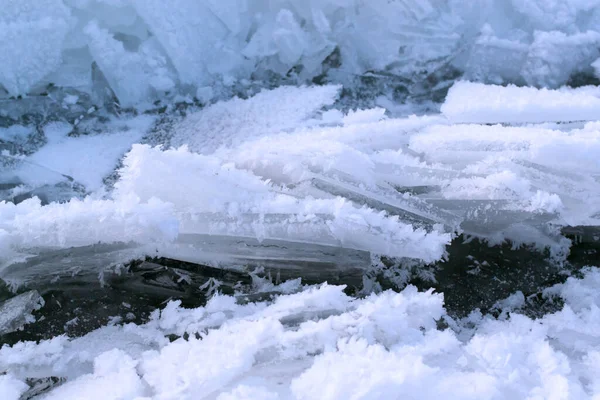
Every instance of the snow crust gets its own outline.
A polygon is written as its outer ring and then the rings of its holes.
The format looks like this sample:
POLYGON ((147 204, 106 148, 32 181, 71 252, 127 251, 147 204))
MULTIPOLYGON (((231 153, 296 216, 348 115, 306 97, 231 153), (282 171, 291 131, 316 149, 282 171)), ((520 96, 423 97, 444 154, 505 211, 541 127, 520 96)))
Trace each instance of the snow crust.
POLYGON ((544 296, 564 299, 562 310, 534 320, 520 314, 517 307, 523 302, 508 299, 498 319, 475 312, 464 320, 454 320, 445 313, 442 293, 420 292, 410 286, 400 293, 389 291, 359 299, 345 296, 342 286, 321 285, 301 288, 299 292, 279 295, 273 301, 240 305, 231 297, 216 294, 204 308, 182 309, 178 302, 171 302, 143 325, 106 326, 74 340, 63 336, 37 343, 25 342, 0 348, 0 367, 9 374, 0 377, 0 391, 6 399, 16 399, 26 388, 23 378, 53 376, 66 378, 66 383, 52 389, 43 399, 101 398, 106 399, 309 399, 388 398, 393 392, 424 399, 502 399, 525 398, 578 399, 597 398, 600 389, 597 340, 600 335, 598 322, 600 270, 588 267, 581 279, 569 278, 566 283, 549 288, 544 296), (186 335, 171 342, 164 335, 186 335), (438 328, 438 320, 450 325, 445 329, 438 328))
POLYGON ((199 2, 192 0, 178 0, 167 3, 159 0, 1 0, 0 53, 4 55, 0 71, 0 83, 9 94, 14 96, 41 92, 48 83, 93 92, 101 74, 123 107, 143 106, 176 93, 198 96, 199 101, 207 102, 224 90, 254 81, 268 87, 272 79, 288 78, 297 83, 304 83, 325 75, 330 82, 349 83, 356 77, 374 71, 419 82, 430 76, 457 70, 468 79, 498 84, 507 82, 542 87, 560 87, 577 73, 592 75, 600 55, 599 9, 597 1, 513 0, 491 0, 466 3, 455 0, 347 1, 331 0, 300 2, 257 0, 232 0, 199 2))

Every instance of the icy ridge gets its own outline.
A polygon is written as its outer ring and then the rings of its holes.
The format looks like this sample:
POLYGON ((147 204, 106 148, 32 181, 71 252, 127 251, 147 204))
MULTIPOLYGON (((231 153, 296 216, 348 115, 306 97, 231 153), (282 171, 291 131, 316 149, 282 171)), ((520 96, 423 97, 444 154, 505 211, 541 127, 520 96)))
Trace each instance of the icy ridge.
POLYGON ((19 158, 7 175, 19 179, 6 191, 23 192, 26 184, 36 189, 28 193, 30 197, 48 190, 48 185, 67 176, 86 185, 89 195, 65 203, 45 205, 38 199, 0 203, 0 244, 5 262, 12 257, 10 251, 30 251, 38 247, 88 246, 97 242, 133 241, 142 244, 176 243, 181 235, 211 235, 339 246, 379 254, 420 259, 430 263, 444 257, 445 247, 455 234, 475 235, 496 244, 510 238, 514 244, 533 243, 562 259, 568 254, 570 242, 559 233, 562 226, 600 226, 600 130, 597 122, 528 124, 531 114, 548 121, 556 121, 556 99, 574 100, 574 104, 589 102, 590 108, 561 106, 559 120, 595 119, 597 89, 593 88, 547 90, 479 85, 459 81, 443 106, 444 115, 388 119, 382 109, 358 110, 345 114, 337 110, 325 110, 338 96, 339 86, 285 87, 263 92, 252 98, 217 103, 190 114, 163 134, 166 142, 181 147, 165 148, 133 143, 148 134, 153 118, 138 117, 115 124, 126 131, 68 138, 62 125, 46 129, 48 144, 32 156, 19 158), (101 183, 102 173, 108 174, 125 151, 113 192, 107 193, 101 183), (46 178, 41 173, 45 164, 53 167, 46 178), (511 96, 519 97, 520 103, 503 102, 511 96), (450 123, 454 120, 479 123, 450 123))
POLYGON ((1 0, 0 7, 4 10, 0 19, 0 52, 4 57, 0 67, 0 85, 12 96, 43 92, 48 83, 92 93, 104 79, 122 106, 146 107, 157 99, 170 98, 177 93, 195 97, 204 103, 235 86, 244 92, 252 80, 269 87, 271 80, 285 79, 298 84, 317 80, 349 84, 363 74, 377 80, 398 76, 397 82, 424 83, 424 78, 451 79, 456 69, 468 79, 494 83, 508 82, 553 88, 563 85, 574 75, 582 73, 592 76, 598 63, 600 36, 598 29, 600 9, 598 1, 510 0, 490 0, 467 3, 455 0, 300 1, 234 0, 199 2, 192 0, 178 0, 167 3, 159 0, 20 0, 1 0))

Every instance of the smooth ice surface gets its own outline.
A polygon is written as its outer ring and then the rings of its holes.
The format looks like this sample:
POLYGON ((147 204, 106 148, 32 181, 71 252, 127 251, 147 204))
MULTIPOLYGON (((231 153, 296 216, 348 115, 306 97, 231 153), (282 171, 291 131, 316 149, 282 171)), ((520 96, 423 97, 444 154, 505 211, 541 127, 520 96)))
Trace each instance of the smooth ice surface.
POLYGON ((499 305, 502 311, 497 319, 474 312, 464 320, 455 321, 445 313, 442 294, 419 292, 411 285, 399 294, 389 291, 359 299, 345 296, 342 286, 321 285, 301 288, 292 284, 272 301, 239 305, 232 296, 215 295, 204 308, 182 309, 177 302, 171 302, 143 325, 106 326, 74 340, 61 336, 38 343, 24 342, 0 348, 0 367, 9 374, 0 377, 0 390, 15 397, 25 389, 21 383, 26 377, 56 376, 66 378, 66 382, 53 388, 42 398, 64 400, 80 398, 126 399, 309 399, 388 398, 391 392, 424 399, 511 399, 515 398, 592 399, 600 395, 598 339, 600 333, 598 321, 600 272, 597 268, 588 268, 581 279, 569 278, 566 283, 547 289, 545 296, 562 298, 564 305, 561 310, 533 320, 519 313, 520 301, 514 301, 516 294, 499 305), (450 327, 440 330, 437 321, 444 319, 450 327), (171 342, 165 335, 186 335, 171 342))
POLYGON ((0 84, 12 96, 41 92, 47 84, 93 92, 101 74, 122 106, 144 106, 163 98, 173 100, 176 93, 196 96, 204 102, 230 89, 243 87, 252 81, 263 87, 270 87, 273 81, 284 77, 298 84, 325 77, 330 82, 350 84, 359 76, 373 73, 376 78, 401 77, 408 86, 431 79, 442 80, 461 74, 468 79, 490 83, 514 83, 540 87, 559 87, 578 74, 593 76, 600 55, 599 6, 597 1, 557 0, 492 0, 468 2, 453 0, 350 1, 329 0, 304 2, 227 0, 217 1, 174 0, 168 4, 160 0, 130 0, 116 1, 94 0, 1 0, 0 53, 4 55, 0 69, 0 84))

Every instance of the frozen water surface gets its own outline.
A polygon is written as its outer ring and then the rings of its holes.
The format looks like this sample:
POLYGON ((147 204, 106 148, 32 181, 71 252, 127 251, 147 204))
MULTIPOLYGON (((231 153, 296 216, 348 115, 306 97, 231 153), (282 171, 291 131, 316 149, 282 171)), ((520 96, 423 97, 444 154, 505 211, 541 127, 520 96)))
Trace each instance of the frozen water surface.
POLYGON ((492 0, 479 2, 412 0, 380 1, 284 1, 0 0, 0 245, 0 399, 387 399, 395 397, 477 399, 574 399, 599 397, 600 296, 600 93, 598 89, 600 1, 492 0))

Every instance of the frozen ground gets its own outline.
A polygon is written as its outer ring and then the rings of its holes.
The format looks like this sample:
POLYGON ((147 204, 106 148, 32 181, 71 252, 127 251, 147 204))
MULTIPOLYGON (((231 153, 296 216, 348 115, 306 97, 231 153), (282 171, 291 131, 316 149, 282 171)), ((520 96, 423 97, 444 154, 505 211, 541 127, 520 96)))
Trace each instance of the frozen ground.
MULTIPOLYGON (((567 257, 571 243, 560 230, 583 229, 577 240, 596 246, 600 221, 600 127, 595 119, 600 109, 599 91, 591 87, 553 91, 456 82, 438 115, 389 118, 381 108, 343 112, 331 108, 341 89, 337 86, 281 87, 249 98, 217 103, 163 124, 151 116, 111 118, 102 134, 72 135, 73 126, 56 123, 43 125, 40 149, 28 155, 5 154, 4 174, 15 183, 4 190, 14 202, 0 202, 0 242, 3 279, 18 288, 47 275, 98 273, 98 262, 113 265, 148 254, 238 269, 254 256, 254 266, 269 262, 315 261, 338 248, 373 257, 383 256, 429 264, 448 256, 446 247, 458 233, 497 244, 507 240, 536 247, 559 265, 567 257), (73 248, 65 259, 49 257, 41 264, 18 264, 28 257, 74 247, 84 249, 99 242, 118 246, 106 253, 95 253, 87 268, 73 248), (35 195, 63 193, 65 181, 80 188, 76 199, 44 205, 35 195), (117 163, 121 166, 111 185, 103 184, 117 163), (256 248, 265 247, 261 254, 247 251, 250 242, 256 248)), ((544 291, 544 297, 557 301, 556 311, 535 320, 518 313, 528 300, 520 291, 497 305, 497 318, 474 312, 464 320, 452 319, 444 309, 443 295, 408 287, 400 293, 378 291, 364 298, 350 297, 337 285, 302 286, 298 280, 265 289, 280 294, 273 300, 236 304, 236 297, 217 295, 204 307, 182 310, 175 301, 143 323, 122 325, 120 320, 74 340, 61 336, 38 343, 22 342, 0 349, 0 393, 3 399, 36 398, 168 399, 387 398, 389 393, 402 393, 415 398, 592 398, 600 394, 597 370, 599 330, 597 325, 599 272, 592 265, 579 277, 544 291)), ((6 304, 8 330, 32 321, 39 303, 27 299, 6 304), (16 311, 26 319, 11 317, 16 311)), ((0 130, 8 140, 26 142, 33 128, 25 126, 0 130)), ((206 290, 218 289, 218 281, 207 281, 206 290)))

